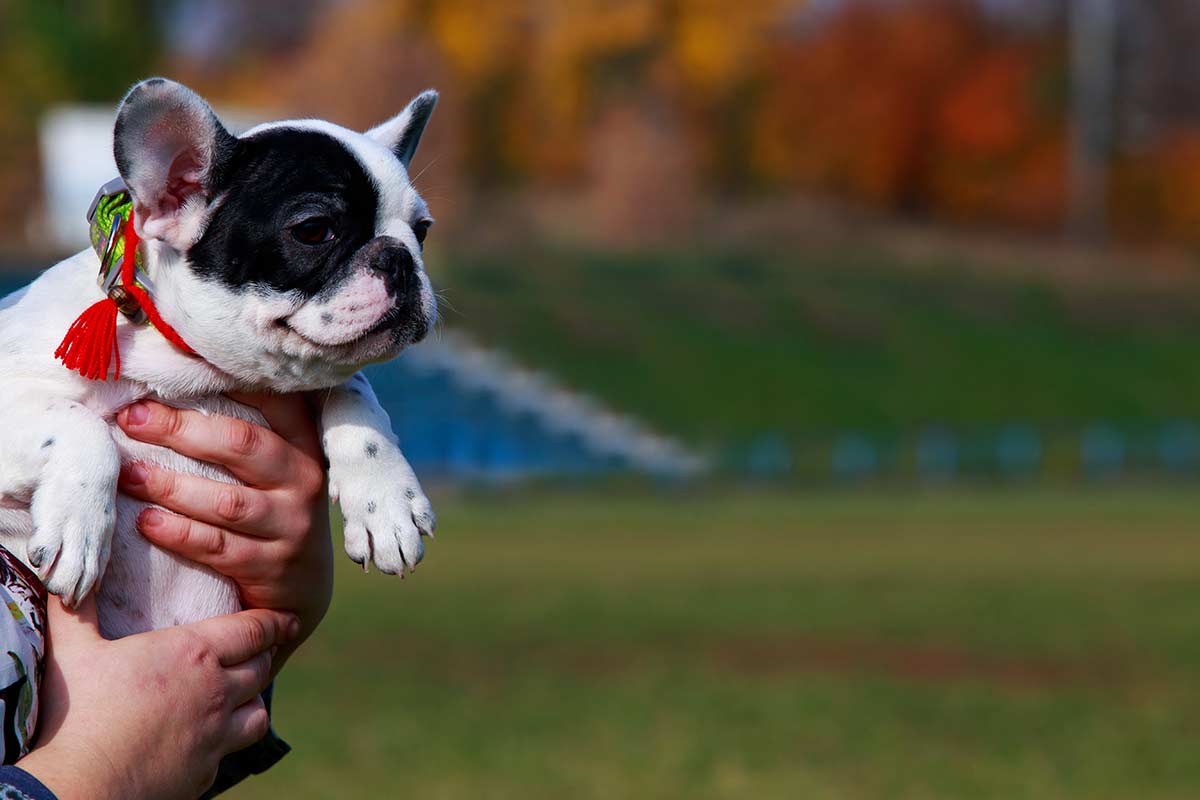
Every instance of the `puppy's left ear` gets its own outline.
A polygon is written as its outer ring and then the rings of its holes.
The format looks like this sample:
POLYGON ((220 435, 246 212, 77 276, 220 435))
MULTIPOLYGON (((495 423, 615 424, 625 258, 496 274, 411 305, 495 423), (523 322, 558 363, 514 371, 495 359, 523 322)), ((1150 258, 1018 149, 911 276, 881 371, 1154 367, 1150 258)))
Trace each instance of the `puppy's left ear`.
POLYGON ((366 135, 392 150, 407 170, 418 146, 422 134, 438 100, 438 93, 433 90, 426 90, 413 99, 400 114, 368 131, 366 135))
POLYGON ((223 126, 207 103, 188 87, 163 78, 152 78, 134 85, 120 104, 114 130, 114 155, 119 170, 134 199, 136 219, 140 222, 142 238, 162 240, 181 252, 188 249, 202 233, 207 203, 217 191, 239 142, 223 126))

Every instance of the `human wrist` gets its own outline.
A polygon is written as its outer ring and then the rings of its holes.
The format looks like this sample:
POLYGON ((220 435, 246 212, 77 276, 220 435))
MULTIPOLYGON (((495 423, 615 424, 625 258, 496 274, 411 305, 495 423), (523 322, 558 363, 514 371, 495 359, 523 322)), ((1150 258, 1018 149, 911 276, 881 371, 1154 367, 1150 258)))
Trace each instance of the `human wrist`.
POLYGON ((97 748, 66 745, 57 737, 52 741, 37 747, 17 762, 16 766, 26 771, 54 793, 57 800, 100 800, 107 798, 137 796, 129 780, 123 780, 115 766, 105 754, 97 748))

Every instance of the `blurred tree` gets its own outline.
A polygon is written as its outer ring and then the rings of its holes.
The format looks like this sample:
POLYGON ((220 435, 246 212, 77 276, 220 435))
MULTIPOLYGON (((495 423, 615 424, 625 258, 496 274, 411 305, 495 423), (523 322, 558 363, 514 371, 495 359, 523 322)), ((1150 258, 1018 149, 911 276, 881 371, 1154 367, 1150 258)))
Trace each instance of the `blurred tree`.
MULTIPOLYGON (((32 197, 38 196, 36 133, 40 112, 52 103, 81 100, 111 102, 114 95, 146 73, 157 58, 156 14, 150 0, 78 0, 74 2, 17 2, 0 4, 0 72, 6 79, 0 82, 0 217, 9 220, 27 219, 32 197)), ((21 233, 18 226, 6 225, 0 238, 10 238, 21 233)))
POLYGON ((1076 236, 1091 238, 1103 237, 1107 227, 1109 166, 1112 160, 1119 10, 1117 0, 1075 0, 1070 4, 1069 33, 1072 97, 1070 105, 1071 117, 1070 226, 1076 236))
MULTIPOLYGON (((733 10, 722 0, 587 0, 496 3, 489 0, 163 0, 66 0, 0 4, 0 66, 11 79, 0 85, 0 214, 21 217, 35 188, 37 116, 53 102, 111 102, 135 79, 160 70, 184 80, 219 103, 269 115, 319 115, 362 129, 396 112, 414 93, 432 84, 444 89, 439 119, 420 155, 423 187, 458 200, 439 213, 452 216, 470 197, 519 193, 577 216, 573 229, 610 239, 645 218, 675 237, 705 218, 699 208, 758 192, 832 194, 883 210, 1051 229, 1068 221, 1071 170, 1069 9, 1073 0, 744 0, 733 10)), ((1200 72, 1192 44, 1200 32, 1200 5, 1191 0, 1086 0, 1111 4, 1118 12, 1112 79, 1099 94, 1113 99, 1111 137, 1091 156, 1094 169, 1113 169, 1111 189, 1078 181, 1075 195, 1091 198, 1093 214, 1107 213, 1121 235, 1200 239, 1200 72)), ((1085 58, 1077 75, 1098 75, 1085 58)))

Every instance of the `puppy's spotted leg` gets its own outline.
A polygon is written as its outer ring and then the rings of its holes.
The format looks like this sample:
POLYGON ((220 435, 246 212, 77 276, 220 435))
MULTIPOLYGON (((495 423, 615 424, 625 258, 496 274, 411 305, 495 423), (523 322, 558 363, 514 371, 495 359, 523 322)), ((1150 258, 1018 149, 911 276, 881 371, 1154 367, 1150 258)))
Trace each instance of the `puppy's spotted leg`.
POLYGON ((53 594, 60 595, 65 605, 77 605, 96 584, 107 565, 115 518, 116 486, 120 457, 107 425, 97 415, 79 403, 61 399, 47 400, 29 401, 16 400, 0 434, 0 495, 28 498, 33 532, 26 544, 26 559, 53 594))
POLYGON ((359 372, 344 384, 333 389, 325 403, 322 419, 324 449, 329 462, 330 496, 339 503, 344 520, 345 549, 350 558, 365 567, 372 560, 384 573, 397 574, 412 570, 423 557, 423 537, 432 536, 436 523, 434 513, 414 473, 398 447, 388 416, 381 407, 367 380, 359 372))

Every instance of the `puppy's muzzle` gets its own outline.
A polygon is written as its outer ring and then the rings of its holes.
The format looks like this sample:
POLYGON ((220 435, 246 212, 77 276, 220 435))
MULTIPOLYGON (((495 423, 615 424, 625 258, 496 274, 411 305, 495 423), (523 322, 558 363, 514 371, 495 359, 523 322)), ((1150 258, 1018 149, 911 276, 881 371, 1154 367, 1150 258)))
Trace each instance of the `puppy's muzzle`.
POLYGON ((369 269, 382 277, 387 290, 400 304, 408 299, 411 292, 419 292, 419 284, 416 273, 416 262, 406 245, 392 237, 381 236, 374 239, 363 247, 362 255, 369 269))

